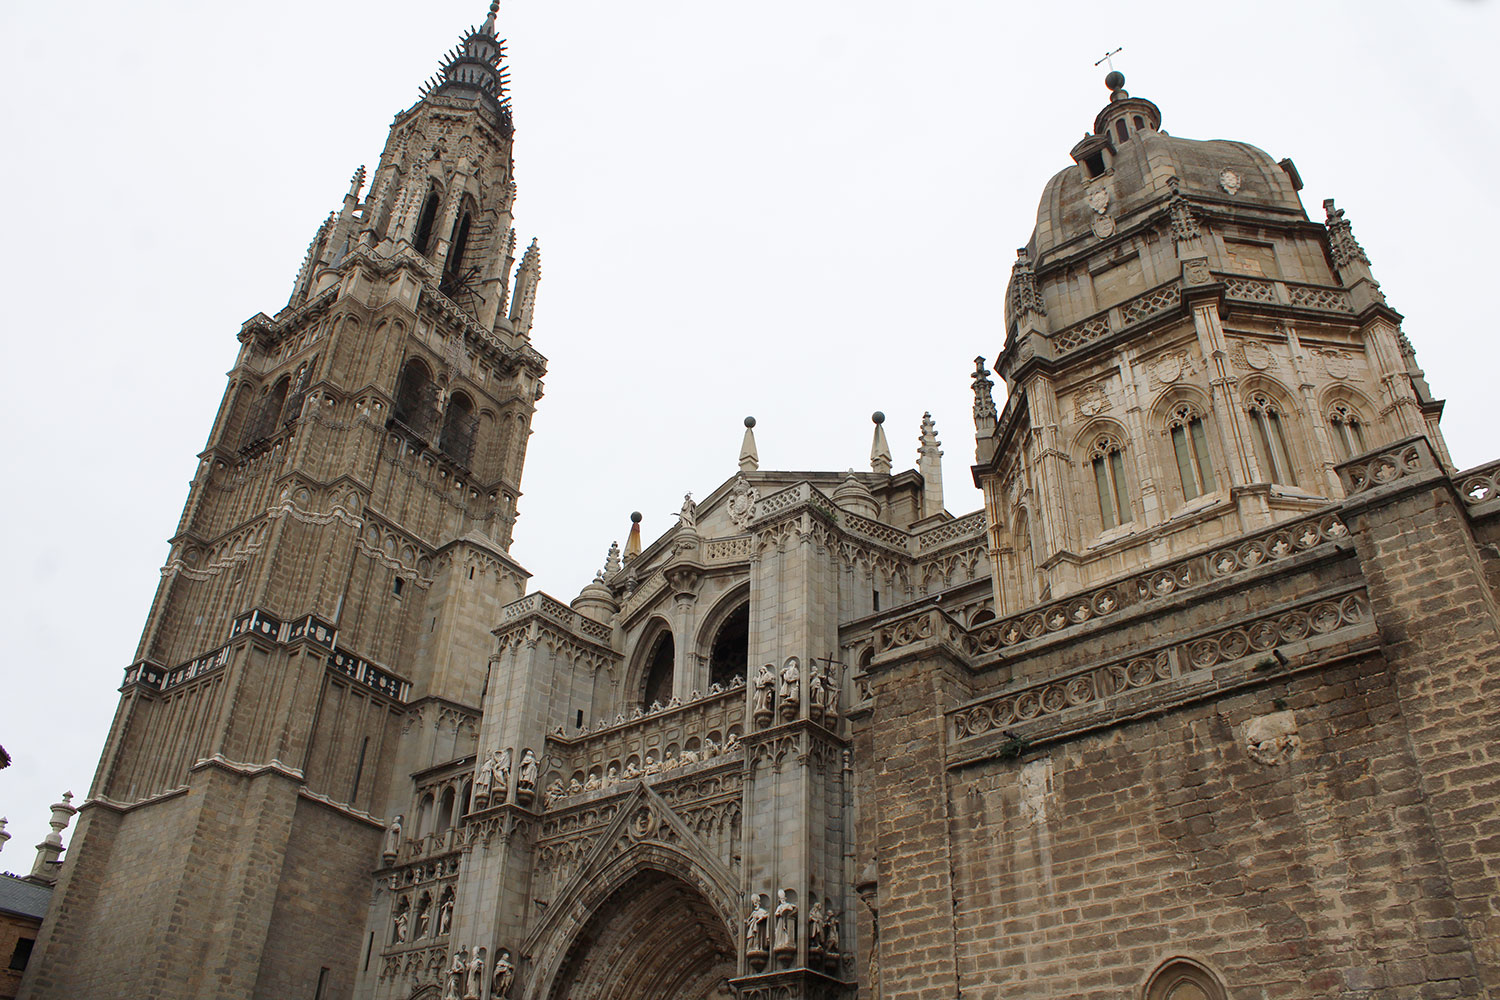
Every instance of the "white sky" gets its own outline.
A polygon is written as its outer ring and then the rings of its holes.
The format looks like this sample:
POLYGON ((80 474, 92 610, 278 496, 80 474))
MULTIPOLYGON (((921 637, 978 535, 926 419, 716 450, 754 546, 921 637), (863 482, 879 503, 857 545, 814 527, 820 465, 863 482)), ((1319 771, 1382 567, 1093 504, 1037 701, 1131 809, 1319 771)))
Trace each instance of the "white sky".
MULTIPOLYGON (((763 469, 867 468, 871 410, 884 409, 898 469, 913 465, 920 414, 930 408, 945 444, 948 508, 957 515, 980 506, 972 485, 971 359, 998 353, 1008 267, 1033 227, 1038 195, 1108 97, 1092 61, 1117 44, 1129 91, 1161 106, 1166 130, 1183 137, 1242 139, 1297 162, 1313 218, 1330 195, 1346 210, 1437 394, 1450 400, 1444 431, 1461 468, 1498 457, 1491 430, 1496 347, 1482 303, 1493 296, 1498 146, 1493 47, 1500 23, 1494 3, 1000 3, 993 0, 759 0, 753 3, 505 0, 517 127, 518 235, 541 237, 543 268, 534 341, 552 371, 534 425, 514 554, 536 574, 534 584, 567 601, 588 581, 638 508, 649 539, 670 526, 686 489, 701 497, 735 471, 744 415, 755 414, 763 469)), ((60 792, 86 794, 195 464, 235 356, 240 322, 282 308, 308 241, 360 163, 375 164, 389 124, 465 28, 483 19, 485 0, 90 2, 0 5, 0 82, 9 154, 0 158, 0 186, 11 193, 0 250, 10 407, 11 485, 0 494, 11 568, 1 583, 0 740, 15 760, 0 776, 0 809, 13 835, 0 868, 25 873, 60 792)))

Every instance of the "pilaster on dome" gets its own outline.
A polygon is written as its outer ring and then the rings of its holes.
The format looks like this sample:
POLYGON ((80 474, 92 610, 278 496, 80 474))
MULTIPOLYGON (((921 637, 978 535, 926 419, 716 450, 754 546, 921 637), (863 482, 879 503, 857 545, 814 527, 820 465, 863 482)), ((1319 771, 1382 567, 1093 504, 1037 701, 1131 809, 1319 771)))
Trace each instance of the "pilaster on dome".
POLYGON ((487 18, 479 28, 470 28, 456 47, 444 55, 439 71, 422 86, 420 93, 423 98, 438 94, 452 94, 458 96, 482 95, 493 104, 502 118, 507 132, 511 129, 511 107, 508 93, 509 69, 504 63, 506 42, 496 35, 499 0, 492 0, 487 18))

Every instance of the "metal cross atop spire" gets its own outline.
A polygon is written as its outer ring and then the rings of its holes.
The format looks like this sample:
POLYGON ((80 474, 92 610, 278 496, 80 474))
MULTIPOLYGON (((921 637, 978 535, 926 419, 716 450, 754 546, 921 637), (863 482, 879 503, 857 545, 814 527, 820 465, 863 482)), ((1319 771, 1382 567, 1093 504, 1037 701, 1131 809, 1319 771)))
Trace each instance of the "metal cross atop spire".
POLYGON ((1113 50, 1105 54, 1101 59, 1097 60, 1094 64, 1097 68, 1098 65, 1108 63, 1109 69, 1114 72, 1112 60, 1112 56, 1121 52, 1124 47, 1118 47, 1113 50))

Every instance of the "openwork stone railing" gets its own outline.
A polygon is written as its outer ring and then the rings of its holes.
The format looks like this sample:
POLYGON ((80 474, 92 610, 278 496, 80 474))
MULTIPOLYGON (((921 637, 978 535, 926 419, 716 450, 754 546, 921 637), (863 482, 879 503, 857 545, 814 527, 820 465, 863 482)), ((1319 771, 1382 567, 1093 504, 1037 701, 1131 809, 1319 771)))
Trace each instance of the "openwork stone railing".
POLYGON ((1186 641, 1177 642, 1125 658, 1012 689, 949 713, 950 730, 956 740, 963 740, 1108 699, 1128 691, 1168 683, 1179 677, 1243 658, 1264 656, 1273 664, 1276 648, 1370 621, 1371 613, 1362 594, 1352 593, 1322 599, 1186 641))
POLYGON ((965 651, 972 655, 987 654, 1095 619, 1115 615, 1123 609, 1139 606, 1187 590, 1347 537, 1348 529, 1335 513, 1311 520, 1291 524, 1152 570, 1086 591, 1052 604, 985 625, 962 639, 965 651))
POLYGON ((1353 313, 1347 291, 1340 287, 1302 284, 1231 274, 1220 273, 1216 275, 1224 284, 1226 297, 1234 300, 1272 303, 1333 312, 1353 313))
POLYGON ((1400 479, 1424 472, 1439 472, 1439 466, 1425 437, 1415 437, 1395 444, 1372 455, 1365 456, 1336 467, 1347 496, 1353 497, 1400 479))
POLYGON ((1175 307, 1181 303, 1181 283, 1173 280, 1053 334, 1048 338, 1058 355, 1070 352, 1110 334, 1124 330, 1135 324, 1175 307))
POLYGON ((565 626, 576 635, 580 635, 606 645, 610 642, 612 631, 610 627, 578 613, 563 603, 542 592, 538 591, 505 605, 501 610, 502 623, 509 623, 531 614, 535 614, 565 626))
POLYGON ((1495 461, 1461 473, 1457 477, 1460 493, 1468 506, 1475 507, 1500 498, 1500 461, 1495 461))
POLYGON ((838 508, 826 494, 806 483, 800 483, 757 501, 752 518, 759 520, 806 504, 833 516, 840 529, 852 535, 876 542, 915 557, 952 543, 970 542, 985 538, 986 522, 983 510, 932 526, 916 534, 838 508))

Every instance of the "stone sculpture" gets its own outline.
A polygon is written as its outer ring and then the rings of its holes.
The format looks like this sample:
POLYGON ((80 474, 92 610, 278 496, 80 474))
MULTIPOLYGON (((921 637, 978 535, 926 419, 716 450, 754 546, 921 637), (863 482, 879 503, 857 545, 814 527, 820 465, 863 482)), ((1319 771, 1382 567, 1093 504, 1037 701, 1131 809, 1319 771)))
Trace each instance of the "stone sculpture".
POLYGON ((824 707, 826 699, 825 684, 825 679, 818 662, 815 658, 810 664, 808 680, 808 716, 815 721, 822 721, 824 714, 824 707))
POLYGON ((407 911, 404 909, 397 913, 394 919, 393 930, 393 943, 405 943, 409 937, 409 917, 407 911))
POLYGON ((476 808, 483 808, 488 804, 495 772, 495 757, 493 751, 489 751, 484 756, 476 772, 473 789, 473 801, 476 808))
POLYGON ((809 954, 815 951, 821 952, 823 947, 824 929, 824 910, 822 901, 816 897, 812 897, 807 920, 807 937, 809 954))
POLYGON ((491 996, 503 1000, 508 1000, 512 988, 514 984, 515 970, 509 950, 501 948, 498 953, 495 963, 492 982, 491 996))
POLYGON ((452 896, 446 896, 440 907, 436 931, 436 936, 444 936, 450 932, 454 902, 452 896))
POLYGON ((399 852, 401 845, 403 829, 403 816, 398 814, 392 820, 387 830, 382 854, 387 865, 393 863, 399 852))
POLYGON ((764 895, 754 892, 750 897, 750 912, 746 919, 746 956, 751 965, 758 970, 764 966, 768 951, 768 930, 767 925, 771 915, 764 907, 764 895))
POLYGON ((522 805, 528 805, 534 796, 538 769, 537 759, 533 750, 526 748, 523 752, 519 766, 516 790, 517 802, 522 805))
POLYGON ((763 727, 770 724, 774 713, 776 679, 771 670, 771 664, 762 664, 755 680, 755 688, 753 706, 753 718, 757 727, 763 727))
POLYGON ((448 969, 446 979, 446 986, 443 996, 443 1000, 462 1000, 463 986, 466 977, 467 965, 467 949, 461 948, 454 953, 448 969))
POLYGON ((485 950, 477 946, 473 952, 473 956, 467 967, 467 988, 464 994, 464 1000, 481 1000, 485 967, 485 950))
POLYGON ((500 751, 494 770, 494 785, 492 793, 493 805, 504 805, 508 798, 511 771, 512 767, 512 749, 508 747, 500 751))
POLYGON ((774 940, 773 949, 778 959, 784 966, 789 964, 796 951, 796 925, 797 909, 796 904, 788 900, 786 888, 777 891, 778 904, 774 912, 774 940))
POLYGON ((780 699, 779 706, 781 721, 791 721, 797 718, 801 699, 800 684, 800 664, 797 657, 793 656, 787 659, 781 673, 780 699))

